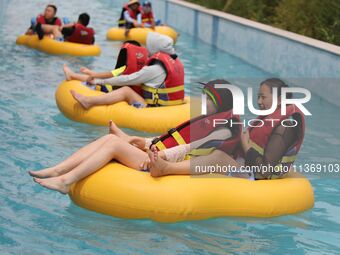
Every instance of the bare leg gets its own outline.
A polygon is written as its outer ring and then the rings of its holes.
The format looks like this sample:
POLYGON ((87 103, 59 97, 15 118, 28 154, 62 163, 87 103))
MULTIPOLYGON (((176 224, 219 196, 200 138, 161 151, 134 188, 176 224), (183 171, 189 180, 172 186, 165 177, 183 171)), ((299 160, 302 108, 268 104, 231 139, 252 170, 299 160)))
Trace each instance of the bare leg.
POLYGON ((63 36, 60 30, 60 27, 55 25, 42 24, 41 26, 43 31, 44 31, 45 34, 53 34, 54 38, 62 38, 63 36))
POLYGON ((67 194, 69 191, 71 185, 76 182, 97 171, 102 167, 113 159, 115 159, 119 162, 129 167, 134 169, 139 170, 139 167, 144 160, 147 155, 145 152, 135 147, 116 136, 110 134, 110 139, 103 144, 102 146, 76 167, 67 173, 61 176, 44 179, 34 178, 34 181, 47 188, 58 191, 63 194, 67 194))
POLYGON ((39 171, 29 171, 29 174, 34 177, 43 178, 54 177, 59 176, 66 173, 78 165, 87 158, 91 155, 103 145, 110 137, 110 135, 106 135, 83 147, 76 152, 65 160, 53 167, 44 169, 39 171))
POLYGON ((67 81, 74 80, 78 80, 83 82, 87 81, 87 80, 89 76, 90 75, 80 74, 76 73, 71 70, 65 63, 63 67, 63 68, 65 76, 67 81))
POLYGON ((81 105, 84 109, 88 109, 94 106, 99 105, 110 105, 119 102, 125 101, 131 104, 134 102, 140 102, 146 105, 146 104, 143 98, 129 87, 125 86, 120 88, 109 93, 104 94, 97 96, 85 96, 76 92, 72 90, 70 91, 72 95, 81 105))
MULTIPOLYGON (((150 159, 150 172, 152 177, 158 177, 168 175, 194 175, 205 174, 208 172, 202 172, 196 171, 196 166, 214 166, 218 164, 222 166, 225 165, 229 165, 237 167, 240 167, 240 164, 227 154, 219 150, 216 150, 209 155, 205 156, 196 157, 190 160, 186 160, 179 162, 174 162, 176 163, 166 161, 159 157, 157 150, 153 149, 154 150, 147 152, 150 159)), ((248 175, 243 177, 249 177, 248 175)))
POLYGON ((54 38, 63 38, 63 33, 62 35, 61 30, 59 26, 54 26, 52 32, 52 33, 54 36, 54 38))
POLYGON ((52 33, 54 28, 54 25, 42 24, 41 26, 43 30, 46 34, 52 33))

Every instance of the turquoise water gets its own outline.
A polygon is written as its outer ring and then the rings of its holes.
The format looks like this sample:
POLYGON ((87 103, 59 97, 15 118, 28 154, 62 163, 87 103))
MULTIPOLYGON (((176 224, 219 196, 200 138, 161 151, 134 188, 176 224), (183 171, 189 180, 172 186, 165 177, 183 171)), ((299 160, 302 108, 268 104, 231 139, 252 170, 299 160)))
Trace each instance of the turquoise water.
MULTIPOLYGON (((2 22, 0 33, 0 175, 0 254, 194 254, 223 254, 227 253, 242 254, 333 254, 340 253, 340 202, 339 198, 340 182, 338 178, 331 178, 326 174, 311 175, 310 178, 315 191, 315 207, 311 210, 301 214, 270 219, 227 218, 172 224, 162 224, 146 220, 125 220, 106 216, 87 211, 72 204, 67 196, 63 196, 58 193, 45 190, 34 183, 25 172, 30 169, 38 169, 55 164, 78 148, 107 132, 106 128, 76 123, 68 120, 60 113, 55 104, 54 93, 57 86, 63 79, 62 66, 65 62, 72 68, 77 69, 83 65, 100 70, 110 69, 114 64, 119 44, 105 41, 106 30, 113 25, 119 12, 117 1, 91 1, 87 0, 55 1, 59 8, 60 16, 75 17, 78 13, 86 10, 85 6, 91 6, 92 24, 97 30, 97 41, 101 46, 104 54, 99 58, 79 58, 50 56, 27 48, 15 45, 16 36, 26 29, 31 16, 44 7, 45 1, 33 1, 29 3, 22 0, 0 1, 0 18, 2 22)), ((246 85, 245 79, 250 79, 250 83, 256 84, 259 80, 273 76, 238 59, 182 34, 177 45, 178 51, 186 67, 186 82, 197 88, 193 80, 222 77, 246 85)), ((307 121, 307 131, 304 146, 299 157, 299 163, 332 163, 339 162, 339 109, 314 96, 308 107, 313 114, 307 121)))

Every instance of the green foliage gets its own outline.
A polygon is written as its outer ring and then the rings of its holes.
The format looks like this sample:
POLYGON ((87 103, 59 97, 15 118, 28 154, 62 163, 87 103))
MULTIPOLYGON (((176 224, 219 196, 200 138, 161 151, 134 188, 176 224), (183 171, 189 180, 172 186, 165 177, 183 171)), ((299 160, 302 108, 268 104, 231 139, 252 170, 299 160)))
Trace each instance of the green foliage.
POLYGON ((301 34, 321 40, 339 45, 340 43, 339 37, 340 33, 340 0, 331 0, 282 0, 277 9, 277 14, 273 25, 277 26, 281 28, 301 34))
POLYGON ((216 0, 212 1, 200 0, 187 0, 210 8, 224 11, 229 13, 249 19, 281 28, 290 31, 314 38, 338 45, 340 45, 340 0, 216 0))

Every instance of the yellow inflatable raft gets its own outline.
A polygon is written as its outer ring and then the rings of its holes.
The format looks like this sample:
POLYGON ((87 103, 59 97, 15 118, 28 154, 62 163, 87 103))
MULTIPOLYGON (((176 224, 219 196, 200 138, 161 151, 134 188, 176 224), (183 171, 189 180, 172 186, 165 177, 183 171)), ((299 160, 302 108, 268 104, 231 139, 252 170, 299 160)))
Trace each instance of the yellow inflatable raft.
POLYGON ((116 27, 110 29, 107 33, 107 39, 110 40, 123 41, 130 40, 134 40, 139 42, 140 43, 145 45, 146 43, 147 34, 150 32, 157 32, 161 34, 166 35, 170 37, 174 40, 174 44, 176 42, 177 38, 177 32, 173 29, 171 27, 165 26, 156 26, 154 30, 149 28, 135 28, 131 29, 129 34, 127 38, 125 35, 125 29, 116 27))
POLYGON ((17 38, 16 42, 18 45, 22 45, 42 51, 49 54, 60 55, 84 56, 99 56, 101 53, 101 48, 97 45, 89 45, 67 42, 59 42, 50 38, 46 36, 41 40, 39 40, 37 35, 22 35, 17 38))
POLYGON ((98 125, 108 125, 108 121, 112 120, 119 126, 152 133, 162 133, 166 132, 171 128, 175 127, 190 118, 190 103, 188 98, 185 104, 173 106, 152 107, 139 109, 132 106, 125 102, 121 102, 113 105, 105 106, 95 106, 88 110, 83 109, 79 103, 74 99, 70 93, 70 89, 87 96, 93 96, 103 94, 102 92, 92 90, 82 84, 78 81, 64 81, 59 86, 56 92, 56 99, 57 105, 61 112, 67 117, 75 121, 98 125))
POLYGON ((314 203, 313 190, 309 181, 298 173, 291 173, 284 179, 253 181, 237 178, 223 177, 215 178, 211 175, 198 177, 184 176, 169 176, 158 178, 151 177, 149 173, 134 170, 117 163, 110 163, 100 170, 72 186, 69 195, 73 202, 81 207, 101 213, 117 217, 135 219, 141 219, 145 218, 163 222, 172 222, 190 220, 199 220, 217 217, 230 216, 261 217, 271 217, 297 213, 312 208, 314 203))

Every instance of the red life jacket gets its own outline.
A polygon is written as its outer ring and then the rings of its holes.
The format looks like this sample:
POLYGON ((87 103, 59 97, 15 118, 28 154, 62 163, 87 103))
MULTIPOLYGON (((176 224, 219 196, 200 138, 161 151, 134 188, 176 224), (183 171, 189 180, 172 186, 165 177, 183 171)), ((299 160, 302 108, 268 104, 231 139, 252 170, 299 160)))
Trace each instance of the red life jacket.
POLYGON ((118 23, 118 24, 120 27, 125 25, 126 21, 125 22, 124 12, 127 11, 128 11, 129 14, 131 18, 137 20, 137 16, 140 12, 141 14, 142 8, 140 7, 136 10, 138 11, 133 11, 129 6, 128 4, 127 4, 123 6, 120 17, 118 23))
MULTIPOLYGON (((128 75, 137 72, 143 68, 146 64, 148 59, 148 51, 145 47, 139 46, 134 45, 129 43, 125 43, 122 47, 120 52, 119 55, 124 54, 126 54, 125 60, 125 64, 121 64, 117 61, 116 69, 124 65, 126 65, 126 69, 124 71, 121 75, 128 75), (126 51, 125 53, 123 52, 126 51)), ((143 95, 141 86, 139 85, 135 85, 137 86, 130 86, 134 91, 141 95, 143 95)), ((119 59, 120 55, 119 57, 118 55, 118 61, 119 59)))
MULTIPOLYGON (((128 43, 124 43, 121 48, 118 56, 117 61, 115 68, 116 70, 121 67, 126 66, 123 72, 115 73, 114 76, 124 75, 128 75, 137 72, 143 68, 147 62, 148 58, 148 50, 144 47, 128 43)), ((110 92, 114 89, 112 85, 102 85, 95 88, 105 93, 110 92)), ((134 91, 141 95, 142 95, 142 91, 141 86, 137 85, 135 86, 130 86, 134 91)))
POLYGON ((44 16, 45 15, 39 14, 41 15, 38 15, 36 19, 37 23, 44 24, 54 25, 61 26, 62 24, 61 20, 57 17, 54 17, 52 20, 52 22, 47 22, 47 21, 44 16))
POLYGON ((154 18, 153 12, 152 11, 147 14, 142 12, 142 23, 146 23, 151 24, 153 22, 154 18))
POLYGON ((124 6, 125 10, 127 10, 129 13, 130 17, 136 20, 137 18, 137 14, 138 16, 139 12, 140 14, 142 9, 140 5, 139 8, 135 11, 132 10, 129 6, 130 5, 126 5, 124 6))
POLYGON ((213 126, 213 119, 219 119, 228 120, 227 124, 231 122, 231 120, 239 122, 240 120, 239 115, 233 115, 232 110, 231 111, 218 113, 207 116, 202 115, 191 120, 185 122, 173 129, 170 129, 167 134, 165 134, 153 140, 152 144, 155 145, 158 150, 163 150, 167 148, 171 148, 183 144, 188 144, 195 141, 200 140, 208 136, 213 132, 217 130, 223 128, 227 128, 231 130, 232 135, 229 139, 215 140, 210 140, 202 144, 199 148, 194 150, 219 149, 225 152, 230 155, 234 155, 235 152, 240 140, 240 135, 242 131, 242 127, 239 125, 234 125, 231 127, 230 125, 224 126, 221 125, 213 126))
POLYGON ((151 56, 148 61, 146 65, 152 65, 156 63, 160 63, 166 71, 166 78, 163 84, 158 88, 154 88, 142 85, 143 92, 143 96, 146 102, 150 105, 176 105, 184 103, 184 67, 178 57, 174 59, 169 55, 162 52, 158 52, 151 56))
MULTIPOLYGON (((304 114, 294 105, 288 105, 286 111, 286 115, 282 115, 280 106, 274 113, 266 116, 257 117, 265 122, 262 127, 252 127, 249 128, 250 142, 252 148, 262 155, 264 155, 264 151, 275 128, 279 126, 283 120, 288 119, 292 119, 296 120, 300 129, 299 135, 297 140, 295 144, 289 148, 285 154, 281 159, 278 165, 279 167, 283 166, 288 170, 294 162, 303 142, 304 137, 305 127, 304 114), (271 120, 275 120, 272 124, 271 120)), ((257 126, 261 126, 263 124, 259 122, 257 126)), ((251 123, 254 126, 256 126, 256 124, 251 123)), ((274 175, 271 177, 279 177, 274 175)))
POLYGON ((117 63, 115 68, 118 68, 124 65, 126 65, 126 69, 125 70, 122 74, 128 75, 136 72, 140 70, 146 65, 148 58, 148 50, 144 47, 128 43, 124 43, 122 47, 121 48, 118 58, 117 63), (120 61, 120 58, 122 58, 122 61, 120 61))
POLYGON ((88 27, 86 27, 83 25, 79 23, 76 23, 74 31, 71 36, 67 37, 67 41, 70 42, 84 44, 93 44, 94 40, 94 36, 95 32, 92 28, 88 27))

